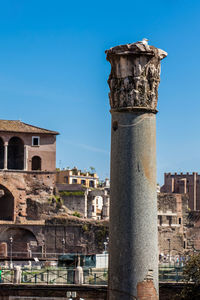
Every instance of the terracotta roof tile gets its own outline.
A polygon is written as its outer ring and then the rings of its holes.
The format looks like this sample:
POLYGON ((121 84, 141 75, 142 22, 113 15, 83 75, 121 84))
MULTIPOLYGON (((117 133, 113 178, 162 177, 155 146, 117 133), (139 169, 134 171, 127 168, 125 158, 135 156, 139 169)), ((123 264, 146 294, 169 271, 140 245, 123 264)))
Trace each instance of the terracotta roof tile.
POLYGON ((38 133, 45 134, 51 134, 58 135, 59 133, 55 131, 53 131, 38 127, 28 124, 22 122, 18 120, 0 120, 0 132, 12 132, 31 133, 35 133, 40 134, 38 133))

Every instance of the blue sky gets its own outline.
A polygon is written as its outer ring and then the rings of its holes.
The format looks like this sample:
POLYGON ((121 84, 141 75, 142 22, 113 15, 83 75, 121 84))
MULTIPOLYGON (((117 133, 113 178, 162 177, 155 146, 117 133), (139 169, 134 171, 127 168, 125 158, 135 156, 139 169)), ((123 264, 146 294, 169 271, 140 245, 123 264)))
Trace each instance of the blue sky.
POLYGON ((145 37, 149 39, 149 43, 168 52, 168 56, 162 63, 162 69, 157 120, 157 155, 158 181, 162 184, 164 172, 196 171, 200 172, 200 90, 200 61, 199 57, 200 43, 200 5, 199 1, 170 0, 166 1, 101 1, 33 0, 10 0, 4 1, 0 0, 0 81, 1 119, 20 119, 25 122, 61 132, 57 143, 57 167, 77 166, 82 169, 87 169, 91 166, 95 167, 100 177, 104 178, 109 175, 110 127, 110 120, 107 79, 110 71, 110 64, 106 61, 104 51, 113 46, 125 43, 135 42, 145 37))

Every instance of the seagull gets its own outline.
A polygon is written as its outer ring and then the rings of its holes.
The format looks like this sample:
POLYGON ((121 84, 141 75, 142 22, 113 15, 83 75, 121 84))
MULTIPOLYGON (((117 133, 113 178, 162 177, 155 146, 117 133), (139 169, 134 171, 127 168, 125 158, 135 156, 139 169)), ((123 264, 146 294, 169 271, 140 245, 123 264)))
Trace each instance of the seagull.
POLYGON ((142 41, 137 42, 140 43, 144 45, 148 45, 148 39, 144 38, 143 37, 142 41))

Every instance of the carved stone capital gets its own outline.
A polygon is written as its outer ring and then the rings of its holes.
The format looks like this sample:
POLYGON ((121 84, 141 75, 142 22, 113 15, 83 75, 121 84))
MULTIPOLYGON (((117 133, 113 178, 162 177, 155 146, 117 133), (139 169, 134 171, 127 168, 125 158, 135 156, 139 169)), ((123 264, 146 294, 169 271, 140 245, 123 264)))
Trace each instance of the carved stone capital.
POLYGON ((109 94, 111 110, 121 111, 140 110, 146 110, 156 112, 158 95, 158 88, 160 80, 160 61, 167 56, 166 52, 153 46, 148 46, 146 39, 141 42, 137 42, 132 44, 120 45, 105 51, 107 55, 107 59, 111 65, 111 72, 108 81, 110 92, 109 94))

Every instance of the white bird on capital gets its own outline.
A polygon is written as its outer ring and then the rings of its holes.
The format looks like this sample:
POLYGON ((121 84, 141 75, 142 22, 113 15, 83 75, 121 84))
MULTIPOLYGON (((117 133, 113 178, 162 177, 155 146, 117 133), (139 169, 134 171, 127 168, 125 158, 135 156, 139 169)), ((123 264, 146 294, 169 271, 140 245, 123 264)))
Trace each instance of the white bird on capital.
POLYGON ((148 45, 148 39, 144 38, 143 37, 142 41, 139 41, 139 43, 146 45, 148 45))

